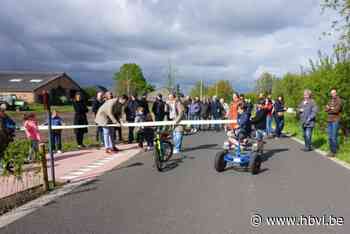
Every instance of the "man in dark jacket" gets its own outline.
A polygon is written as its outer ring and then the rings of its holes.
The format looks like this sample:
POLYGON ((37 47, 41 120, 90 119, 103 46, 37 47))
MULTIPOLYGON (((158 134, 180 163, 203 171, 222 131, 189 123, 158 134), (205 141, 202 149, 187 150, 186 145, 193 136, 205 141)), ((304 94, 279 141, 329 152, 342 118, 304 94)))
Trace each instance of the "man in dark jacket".
POLYGON ((304 100, 299 104, 298 109, 300 120, 302 126, 305 144, 305 148, 303 150, 307 152, 312 150, 312 136, 313 128, 315 127, 316 119, 316 115, 318 111, 318 108, 315 102, 311 97, 311 93, 312 94, 310 90, 305 90, 304 93, 304 100))
MULTIPOLYGON (((6 109, 6 105, 2 104, 1 106, 0 104, 0 164, 4 154, 4 153, 10 142, 13 140, 15 132, 16 126, 14 121, 5 113, 6 109)), ((9 170, 10 170, 9 165, 5 165, 5 167, 9 170)), ((2 165, 0 165, 1 169, 2 165)))
MULTIPOLYGON (((220 120, 222 116, 223 108, 220 103, 217 97, 215 96, 214 96, 210 107, 211 111, 212 118, 215 120, 220 120)), ((216 131, 220 131, 220 128, 219 124, 215 124, 215 129, 216 131)))
POLYGON ((276 138, 280 138, 281 137, 284 126, 284 113, 286 110, 285 106, 284 105, 284 100, 282 95, 279 95, 277 99, 274 104, 274 116, 276 124, 275 133, 276 138))
MULTIPOLYGON (((104 101, 104 92, 98 92, 95 99, 93 100, 92 107, 92 111, 94 115, 94 119, 95 118, 98 111, 101 106, 103 105, 104 101)), ((103 140, 103 131, 102 127, 97 127, 96 130, 96 141, 99 141, 101 145, 104 145, 103 140)))
MULTIPOLYGON (((139 104, 135 96, 133 95, 131 95, 127 104, 126 103, 125 111, 124 109, 126 116, 126 121, 129 123, 134 123, 135 121, 137 106, 138 108, 139 104)), ((129 130, 128 135, 128 142, 129 144, 133 143, 134 139, 134 127, 129 127, 128 130, 129 130)))
POLYGON ((339 124, 341 116, 342 108, 342 104, 341 100, 337 94, 337 92, 334 88, 331 92, 331 98, 328 104, 327 105, 325 110, 328 114, 328 129, 330 152, 328 155, 330 157, 335 157, 338 147, 338 138, 339 124))
MULTIPOLYGON (((210 114, 210 105, 209 100, 205 98, 201 103, 201 111, 200 115, 202 120, 209 120, 210 114)), ((205 128, 204 124, 202 127, 203 131, 205 128)))
POLYGON ((158 94, 154 103, 152 107, 152 111, 155 117, 155 121, 163 121, 165 116, 165 103, 162 99, 162 95, 160 94, 158 94))
POLYGON ((147 99, 147 95, 148 94, 144 93, 140 100, 138 102, 138 106, 143 107, 144 110, 144 114, 147 115, 150 113, 149 108, 149 107, 146 97, 147 99))

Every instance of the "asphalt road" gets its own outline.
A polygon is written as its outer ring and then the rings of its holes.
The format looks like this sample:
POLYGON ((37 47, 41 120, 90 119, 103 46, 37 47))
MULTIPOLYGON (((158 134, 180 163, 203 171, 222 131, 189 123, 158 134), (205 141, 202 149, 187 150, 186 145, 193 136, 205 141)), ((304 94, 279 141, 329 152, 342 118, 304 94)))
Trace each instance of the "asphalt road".
POLYGON ((255 176, 243 171, 228 170, 220 174, 213 169, 214 154, 220 149, 224 139, 223 133, 205 133, 185 138, 186 159, 175 158, 167 172, 159 173, 152 166, 152 157, 150 153, 143 153, 94 181, 79 188, 67 195, 0 230, 0 234, 31 233, 63 233, 70 234, 89 233, 134 234, 138 233, 163 234, 210 233, 214 234, 233 233, 350 233, 350 208, 349 204, 350 192, 350 171, 313 152, 307 153, 300 151, 301 145, 289 139, 270 140, 266 146, 266 160, 262 166, 263 171, 255 176), (270 216, 290 216, 311 215, 316 216, 331 215, 344 218, 344 226, 334 226, 269 226, 264 220, 262 225, 256 228, 251 225, 252 214, 259 214, 264 218, 270 216))

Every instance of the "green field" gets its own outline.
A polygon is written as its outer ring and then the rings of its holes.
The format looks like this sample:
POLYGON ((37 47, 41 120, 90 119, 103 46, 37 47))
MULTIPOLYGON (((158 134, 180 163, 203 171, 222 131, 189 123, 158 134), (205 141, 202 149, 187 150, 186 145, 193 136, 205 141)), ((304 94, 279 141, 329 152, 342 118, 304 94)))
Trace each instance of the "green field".
MULTIPOLYGON (((328 137, 326 130, 327 129, 322 129, 322 128, 318 123, 317 125, 314 129, 313 136, 313 145, 314 147, 324 151, 329 152, 328 137)), ((284 131, 289 133, 291 134, 299 139, 303 140, 302 131, 300 125, 300 124, 297 120, 294 115, 288 114, 290 115, 286 115, 285 122, 285 126, 284 131)), ((341 134, 339 138, 340 146, 340 150, 338 154, 337 153, 337 158, 343 161, 350 163, 350 139, 347 139, 341 134)))

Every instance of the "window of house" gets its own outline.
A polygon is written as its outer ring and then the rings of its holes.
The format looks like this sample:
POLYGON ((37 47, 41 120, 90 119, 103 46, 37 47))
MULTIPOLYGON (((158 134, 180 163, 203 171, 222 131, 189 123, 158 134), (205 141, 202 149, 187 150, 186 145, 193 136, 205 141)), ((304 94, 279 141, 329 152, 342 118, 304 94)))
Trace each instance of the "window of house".
POLYGON ((11 79, 10 82, 21 82, 23 80, 21 79, 11 79))

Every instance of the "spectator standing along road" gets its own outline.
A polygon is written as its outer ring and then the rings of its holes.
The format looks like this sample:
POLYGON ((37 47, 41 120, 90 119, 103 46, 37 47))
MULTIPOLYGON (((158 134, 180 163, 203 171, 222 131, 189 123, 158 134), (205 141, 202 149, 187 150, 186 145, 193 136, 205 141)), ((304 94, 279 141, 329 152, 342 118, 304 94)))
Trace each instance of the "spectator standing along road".
MULTIPOLYGON (((93 100, 92 107, 92 111, 94 115, 94 118, 96 118, 96 115, 100 107, 103 105, 104 101, 104 92, 98 92, 95 99, 93 100)), ((101 143, 100 144, 100 145, 104 145, 103 140, 103 131, 102 127, 97 127, 96 130, 96 141, 101 143)))
MULTIPOLYGON (((9 144, 13 139, 16 126, 14 121, 5 113, 6 109, 6 105, 2 104, 1 106, 0 104, 0 143, 1 141, 0 148, 0 169, 4 168, 1 164, 2 159, 4 155, 4 153, 9 144)), ((3 165, 8 169, 6 170, 10 170, 9 165, 3 165)))
MULTIPOLYGON (((189 109, 190 120, 199 120, 200 118, 200 113, 201 109, 200 101, 198 97, 195 97, 192 102, 189 109)), ((191 132, 197 132, 199 129, 199 125, 192 125, 191 132)))
MULTIPOLYGON (((61 136, 62 130, 59 130, 55 129, 57 130, 52 130, 52 150, 54 151, 58 150, 57 151, 58 154, 62 153, 62 138, 61 136)), ((63 124, 63 119, 61 118, 56 110, 53 110, 52 112, 51 125, 54 126, 62 126, 63 124)), ((48 125, 49 119, 46 124, 45 122, 45 125, 48 125)))
MULTIPOLYGON (((203 120, 209 120, 210 118, 210 104, 208 99, 206 97, 201 104, 201 113, 200 113, 202 121, 203 120)), ((202 128, 200 129, 205 130, 207 128, 206 125, 202 125, 202 128)))
MULTIPOLYGON (((213 96, 211 106, 210 106, 212 118, 214 120, 221 120, 222 116, 223 109, 217 97, 215 96, 213 96)), ((220 131, 220 127, 219 124, 214 124, 214 127, 216 131, 220 131)))
MULTIPOLYGON (((176 98, 174 94, 170 94, 172 95, 169 95, 169 106, 174 109, 170 112, 170 114, 173 119, 177 124, 183 120, 184 116, 184 111, 185 109, 183 105, 180 100, 176 98)), ((180 153, 182 149, 183 134, 184 128, 183 126, 179 125, 177 126, 176 126, 173 132, 173 136, 174 148, 173 153, 176 154, 180 153)))
MULTIPOLYGON (((73 124, 76 125, 86 125, 88 124, 87 117, 88 109, 86 105, 82 99, 81 93, 77 92, 75 96, 73 101, 72 102, 75 113, 74 114, 74 120, 73 124)), ((74 130, 76 136, 76 140, 79 148, 86 147, 83 143, 84 134, 88 132, 88 128, 78 128, 74 130)))
POLYGON ((302 127, 305 144, 305 148, 303 150, 307 152, 308 151, 312 151, 312 136, 313 128, 315 127, 316 115, 318 111, 318 108, 315 102, 311 97, 312 93, 310 90, 305 90, 304 93, 304 100, 299 104, 298 108, 298 112, 300 116, 300 119, 302 127))
POLYGON ((277 138, 280 138, 284 127, 284 113, 286 110, 285 106, 284 105, 284 100, 283 96, 279 95, 277 99, 274 104, 274 116, 276 124, 275 134, 277 138))
POLYGON ((337 94, 337 92, 335 89, 331 90, 331 98, 327 105, 325 110, 328 114, 328 131, 329 141, 330 153, 327 155, 330 157, 335 157, 337 152, 338 146, 338 137, 339 125, 341 117, 342 108, 342 104, 341 100, 337 94))
MULTIPOLYGON (((133 95, 131 95, 128 102, 127 103, 125 108, 126 120, 129 123, 133 123, 135 122, 136 112, 138 105, 139 105, 137 100, 135 96, 133 95)), ((128 144, 129 144, 133 143, 134 139, 134 127, 128 127, 128 144)))
POLYGON ((270 95, 266 98, 265 105, 264 109, 265 108, 267 112, 266 125, 266 133, 268 137, 271 137, 272 133, 272 117, 273 107, 273 103, 270 95))
POLYGON ((37 120, 34 113, 28 113, 30 114, 25 114, 24 118, 24 122, 23 126, 24 126, 26 136, 29 141, 30 139, 30 145, 29 152, 27 160, 30 162, 36 159, 37 159, 38 155, 39 147, 39 143, 41 140, 41 138, 37 120))
MULTIPOLYGON (((163 121, 165 117, 166 113, 165 112, 166 105, 164 101, 162 99, 162 95, 160 94, 158 94, 154 103, 152 107, 152 111, 154 115, 155 119, 155 121, 163 121)), ((156 128, 158 129, 162 129, 162 127, 160 126, 156 128)))
MULTIPOLYGON (((230 112, 229 116, 230 120, 232 120, 237 121, 238 115, 238 106, 240 102, 240 101, 239 97, 237 93, 234 93, 233 95, 232 102, 230 106, 230 112)), ((233 129, 239 128, 237 123, 233 123, 229 126, 233 129)))

